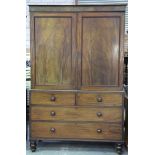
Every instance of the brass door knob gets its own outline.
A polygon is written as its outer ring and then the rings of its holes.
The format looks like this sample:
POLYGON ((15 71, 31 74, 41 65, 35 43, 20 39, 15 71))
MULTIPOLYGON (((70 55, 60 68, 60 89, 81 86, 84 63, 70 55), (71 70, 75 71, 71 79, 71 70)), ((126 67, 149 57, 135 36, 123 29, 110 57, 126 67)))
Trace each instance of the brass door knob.
POLYGON ((56 97, 55 96, 51 96, 51 101, 55 101, 56 99, 56 97))
POLYGON ((53 134, 56 130, 55 128, 51 128, 50 130, 53 134))
POLYGON ((51 116, 55 116, 56 114, 57 113, 53 111, 49 114, 51 114, 51 116))
POLYGON ((102 133, 102 129, 97 129, 97 133, 102 133))
POLYGON ((102 97, 97 97, 97 102, 102 102, 102 97))
POLYGON ((102 116, 102 113, 101 112, 97 112, 97 116, 100 117, 102 116))

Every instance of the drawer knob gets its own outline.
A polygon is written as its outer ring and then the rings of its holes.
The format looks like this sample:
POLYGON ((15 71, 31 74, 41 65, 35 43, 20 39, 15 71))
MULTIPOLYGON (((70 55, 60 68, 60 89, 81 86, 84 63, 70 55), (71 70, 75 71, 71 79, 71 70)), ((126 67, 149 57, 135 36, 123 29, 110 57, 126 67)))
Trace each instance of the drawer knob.
POLYGON ((102 133, 102 129, 97 129, 97 133, 102 133))
POLYGON ((98 97, 97 100, 98 102, 102 102, 102 97, 98 97))
POLYGON ((51 116, 55 116, 56 114, 56 112, 52 111, 51 114, 51 116))
POLYGON ((97 116, 100 117, 102 116, 102 113, 101 112, 97 112, 97 116))
POLYGON ((55 128, 51 128, 50 130, 53 134, 56 130, 55 128))
POLYGON ((56 99, 56 97, 55 96, 51 96, 51 101, 55 101, 56 99))

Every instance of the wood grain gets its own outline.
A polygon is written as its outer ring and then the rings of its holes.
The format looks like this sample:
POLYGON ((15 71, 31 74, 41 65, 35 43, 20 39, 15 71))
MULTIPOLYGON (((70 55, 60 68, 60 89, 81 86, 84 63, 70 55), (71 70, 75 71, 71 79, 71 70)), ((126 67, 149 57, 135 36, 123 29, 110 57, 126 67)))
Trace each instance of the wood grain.
POLYGON ((51 13, 45 14, 46 13, 39 14, 35 14, 34 12, 31 19, 33 24, 31 24, 31 28, 34 35, 34 36, 30 37, 33 39, 32 44, 33 44, 31 49, 32 55, 32 61, 35 63, 32 63, 32 73, 33 79, 32 84, 32 88, 35 88, 35 86, 53 86, 54 88, 63 89, 63 86, 65 89, 70 88, 75 88, 74 82, 75 70, 75 35, 76 30, 75 29, 75 23, 76 21, 75 14, 68 13, 60 14, 51 13))
POLYGON ((36 18, 35 21, 35 27, 36 31, 35 35, 36 43, 36 83, 39 84, 55 84, 53 85, 60 84, 71 84, 71 77, 70 79, 71 73, 71 59, 72 61, 71 54, 71 18, 49 18, 43 17, 41 18, 36 18))
POLYGON ((67 138, 72 138, 76 139, 77 138, 82 140, 83 139, 95 139, 114 140, 122 140, 122 135, 121 125, 117 124, 113 124, 95 123, 57 123, 37 122, 33 122, 31 128, 31 137, 34 138, 50 138, 48 139, 57 138, 62 138, 60 139, 67 138), (50 132, 51 128, 55 128, 55 132, 50 132), (97 129, 101 129, 102 131, 101 133, 97 133, 97 129))
POLYGON ((122 108, 92 108, 82 107, 84 108, 78 107, 32 107, 31 110, 31 120, 38 120, 63 121, 94 121, 111 122, 122 122, 122 108), (51 113, 54 113, 54 115, 51 115, 51 113))
POLYGON ((34 104, 47 105, 74 105, 75 103, 75 94, 73 93, 56 93, 52 92, 54 93, 50 92, 52 93, 48 92, 31 92, 31 104, 32 104, 36 105, 34 104), (55 101, 51 101, 51 97, 55 97, 55 101))
POLYGON ((113 16, 113 17, 100 16, 91 13, 90 18, 88 13, 86 18, 84 13, 82 19, 82 72, 82 86, 117 86, 119 85, 118 81, 119 75, 119 38, 120 22, 119 17, 113 16))
POLYGON ((122 106, 122 94, 116 93, 95 93, 97 94, 93 93, 95 94, 91 93, 79 93, 77 96, 77 104, 80 105, 89 105, 89 106, 93 105, 97 105, 112 106, 122 106), (100 102, 99 103, 97 99, 99 98, 102 98, 102 101, 100 102))

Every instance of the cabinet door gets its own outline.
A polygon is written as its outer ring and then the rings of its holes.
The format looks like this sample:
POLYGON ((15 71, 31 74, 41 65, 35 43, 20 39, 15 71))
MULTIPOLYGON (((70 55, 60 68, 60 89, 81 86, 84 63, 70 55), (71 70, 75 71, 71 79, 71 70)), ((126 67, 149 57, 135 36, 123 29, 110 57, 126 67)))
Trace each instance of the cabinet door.
POLYGON ((36 88, 63 89, 70 89, 75 87, 74 81, 75 77, 75 37, 76 29, 75 31, 76 26, 75 15, 71 13, 36 13, 31 13, 31 41, 32 75, 32 88, 36 88))
POLYGON ((124 15, 120 13, 103 13, 97 12, 99 13, 79 13, 78 20, 78 47, 79 47, 78 51, 81 58, 78 63, 78 85, 80 89, 93 89, 91 90, 106 89, 115 90, 122 89, 122 82, 123 76, 122 72, 123 60, 123 39, 124 15))

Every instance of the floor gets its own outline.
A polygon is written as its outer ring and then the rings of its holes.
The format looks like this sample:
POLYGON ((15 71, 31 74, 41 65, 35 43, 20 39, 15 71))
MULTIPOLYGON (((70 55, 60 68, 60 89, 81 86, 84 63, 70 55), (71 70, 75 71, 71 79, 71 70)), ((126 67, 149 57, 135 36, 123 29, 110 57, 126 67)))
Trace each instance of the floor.
MULTIPOLYGON (((47 142, 46 143, 40 142, 37 147, 37 148, 36 152, 31 152, 31 151, 28 144, 27 146, 26 155, 117 155, 117 152, 116 154, 114 144, 93 143, 83 142, 82 143, 76 142, 68 143, 70 142, 55 142, 51 143, 47 142)), ((124 153, 121 155, 128 155, 127 151, 124 148, 124 153)))

